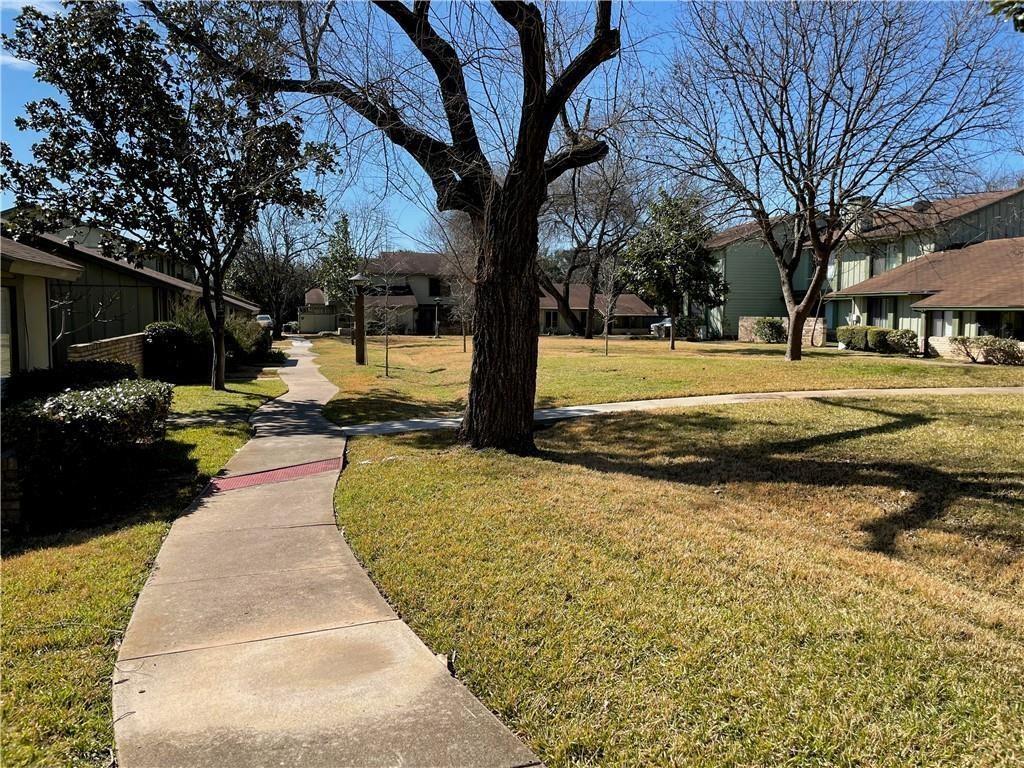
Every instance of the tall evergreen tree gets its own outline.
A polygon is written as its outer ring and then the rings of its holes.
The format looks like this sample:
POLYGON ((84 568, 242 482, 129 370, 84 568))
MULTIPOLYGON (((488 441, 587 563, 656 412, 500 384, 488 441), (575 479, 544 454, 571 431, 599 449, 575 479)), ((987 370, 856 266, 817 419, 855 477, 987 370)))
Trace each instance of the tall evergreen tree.
POLYGON ((705 245, 714 232, 703 211, 703 202, 699 196, 691 194, 672 196, 662 192, 659 199, 650 205, 648 222, 628 246, 622 270, 636 289, 657 303, 665 306, 672 320, 671 349, 675 349, 675 325, 682 310, 697 306, 703 309, 710 309, 723 304, 729 288, 715 259, 705 245))

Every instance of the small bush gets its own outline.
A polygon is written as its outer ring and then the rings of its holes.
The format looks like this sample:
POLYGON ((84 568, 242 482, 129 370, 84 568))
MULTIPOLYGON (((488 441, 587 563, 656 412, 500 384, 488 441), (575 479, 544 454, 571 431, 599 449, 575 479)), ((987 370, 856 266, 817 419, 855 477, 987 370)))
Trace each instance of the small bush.
POLYGON ((849 326, 840 326, 836 328, 836 334, 837 342, 848 348, 852 348, 851 346, 853 335, 853 327, 849 326))
POLYGON ((169 384, 147 380, 123 380, 115 384, 82 391, 69 391, 49 398, 26 402, 7 410, 4 422, 4 441, 16 450, 27 521, 37 530, 84 522, 78 518, 68 518, 67 514, 78 513, 93 500, 101 499, 105 488, 116 482, 123 465, 122 454, 142 441, 150 441, 162 437, 171 402, 172 388, 169 384))
POLYGON ((851 326, 851 340, 849 346, 852 349, 864 351, 868 350, 867 334, 868 330, 868 326, 851 326))
POLYGON ((209 342, 204 338, 197 338, 175 322, 163 321, 149 324, 145 329, 144 363, 146 372, 155 378, 176 382, 193 381, 209 375, 210 361, 209 342))
POLYGON ((889 329, 874 327, 868 327, 866 330, 866 348, 871 351, 886 353, 891 351, 888 341, 889 329))
POLYGON ((986 362, 997 365, 1024 365, 1024 354, 1019 343, 1015 339, 1002 338, 991 336, 982 336, 974 340, 975 347, 986 362))
POLYGON ((232 315, 226 319, 225 324, 226 338, 225 342, 229 356, 236 361, 255 361, 263 359, 269 352, 272 344, 270 329, 265 329, 253 319, 232 315))
POLYGON ((963 336, 954 336, 949 338, 950 345, 953 351, 959 355, 967 358, 976 363, 979 362, 978 354, 975 348, 975 339, 963 336))
POLYGON ((755 339, 765 343, 782 343, 786 341, 787 334, 784 322, 778 318, 763 317, 755 320, 753 331, 755 339))
POLYGON ((918 335, 913 330, 907 329, 894 329, 889 331, 887 341, 889 348, 895 353, 907 355, 913 355, 918 353, 918 335))
POLYGON ((129 363, 113 360, 68 361, 63 367, 52 369, 39 369, 13 374, 7 384, 4 397, 12 402, 54 394, 67 390, 81 390, 122 380, 136 379, 138 375, 134 366, 129 363))

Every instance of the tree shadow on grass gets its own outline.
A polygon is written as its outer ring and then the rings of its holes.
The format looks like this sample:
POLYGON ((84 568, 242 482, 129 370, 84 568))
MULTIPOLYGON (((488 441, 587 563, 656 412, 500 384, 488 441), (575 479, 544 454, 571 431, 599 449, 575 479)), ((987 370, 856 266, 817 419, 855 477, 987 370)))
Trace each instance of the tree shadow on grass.
POLYGON ((364 393, 350 396, 343 395, 329 402, 324 408, 323 413, 330 420, 339 425, 346 426, 373 422, 460 416, 465 406, 463 398, 452 398, 440 401, 419 399, 394 391, 364 393))
MULTIPOLYGON (((648 479, 711 487, 732 483, 772 482, 822 488, 884 487, 912 494, 912 502, 860 526, 868 536, 867 549, 892 555, 899 534, 925 526, 943 515, 957 499, 969 498, 1012 503, 1024 490, 1024 482, 1008 473, 964 473, 955 475, 928 465, 877 457, 829 459, 805 454, 817 448, 872 435, 890 435, 897 441, 901 433, 935 420, 922 414, 892 412, 864 405, 823 399, 814 401, 830 407, 859 410, 887 417, 891 420, 875 425, 834 432, 823 432, 795 439, 757 441, 736 445, 714 440, 708 437, 742 425, 726 416, 702 414, 631 414, 605 421, 598 432, 588 435, 555 431, 545 438, 541 458, 560 463, 580 465, 598 471, 630 474, 648 479), (685 434, 699 432, 703 439, 688 444, 685 434)), ((1024 545, 1009 522, 1004 526, 992 525, 989 537, 1024 545)))

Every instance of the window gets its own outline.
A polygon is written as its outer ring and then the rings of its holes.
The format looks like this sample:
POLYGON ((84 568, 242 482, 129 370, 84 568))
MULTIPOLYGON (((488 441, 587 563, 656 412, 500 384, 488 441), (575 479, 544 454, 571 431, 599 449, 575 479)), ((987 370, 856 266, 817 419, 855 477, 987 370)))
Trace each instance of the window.
POLYGON ((945 311, 937 311, 932 313, 932 321, 931 336, 940 337, 947 337, 953 335, 953 312, 949 310, 945 311))
POLYGON ((441 297, 450 296, 450 287, 447 282, 439 278, 429 278, 429 297, 441 297))
POLYGON ((889 305, 889 299, 882 297, 870 297, 868 303, 868 324, 877 327, 887 327, 888 323, 889 305))
POLYGON ((9 377, 16 366, 16 352, 14 318, 14 288, 6 285, 0 292, 0 298, 2 305, 0 309, 0 377, 5 378, 9 377))
POLYGON ((558 314, 557 310, 545 310, 544 321, 545 330, 549 328, 554 329, 558 327, 558 314))
POLYGON ((982 336, 987 335, 1000 336, 1002 329, 1002 313, 993 311, 980 311, 976 314, 978 326, 977 335, 982 336))

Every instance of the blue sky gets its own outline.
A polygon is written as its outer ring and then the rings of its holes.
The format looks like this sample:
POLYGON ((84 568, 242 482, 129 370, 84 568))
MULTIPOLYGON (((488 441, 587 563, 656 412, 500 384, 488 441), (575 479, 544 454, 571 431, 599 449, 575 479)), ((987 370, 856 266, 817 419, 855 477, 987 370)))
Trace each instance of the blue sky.
MULTIPOLYGON (((406 188, 404 195, 386 189, 380 180, 384 173, 378 168, 365 166, 358 169, 357 174, 360 181, 345 193, 340 202, 344 206, 374 205, 382 207, 393 224, 389 238, 391 247, 424 247, 423 233, 431 218, 427 210, 434 200, 422 173, 415 172, 424 186, 419 189, 406 188)), ((14 128, 14 120, 28 101, 57 94, 51 88, 34 80, 32 65, 13 59, 8 53, 0 52, 0 138, 12 146, 15 158, 30 160, 33 137, 14 128)), ((640 36, 639 29, 655 36, 648 37, 643 52, 636 54, 641 64, 651 63, 651 70, 655 67, 655 50, 671 47, 670 32, 677 8, 674 2, 639 2, 630 5, 627 21, 634 38, 640 36)), ((25 0, 0 0, 0 29, 8 34, 13 29, 13 20, 25 0)), ((12 198, 9 192, 0 189, 0 202, 4 208, 11 204, 12 198)), ((59 8, 59 3, 46 1, 34 3, 48 10, 59 8)), ((1004 161, 1021 170, 1020 159, 1004 161)))

